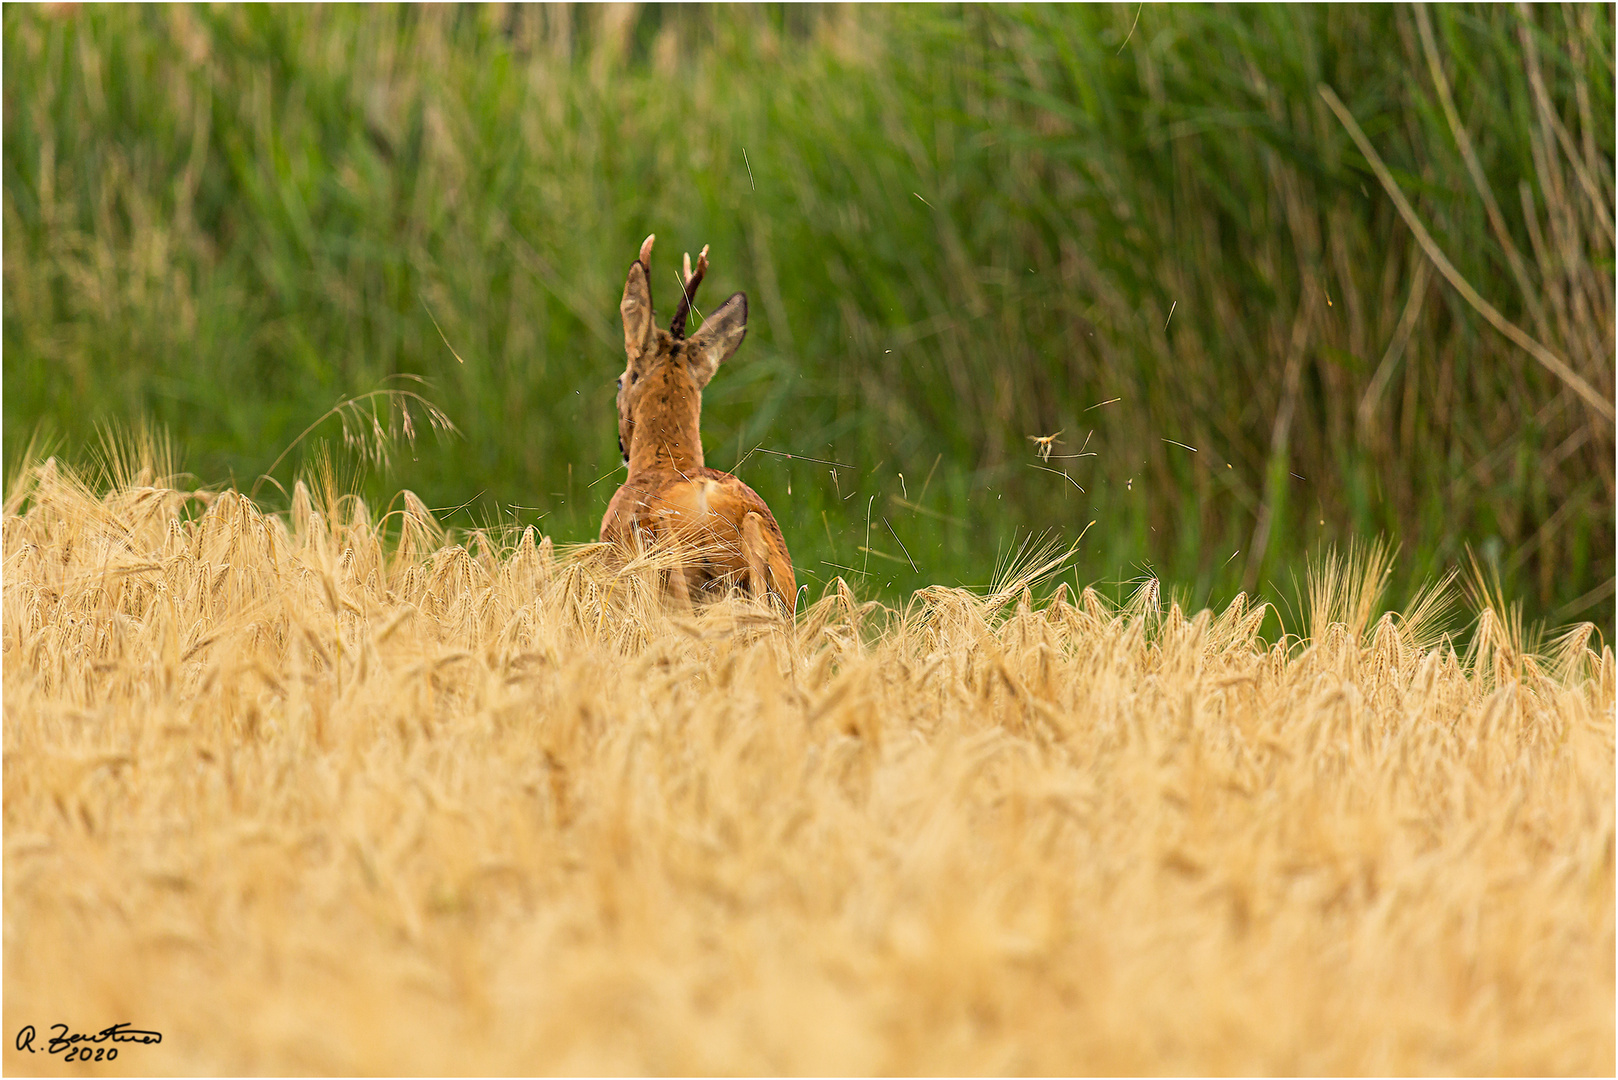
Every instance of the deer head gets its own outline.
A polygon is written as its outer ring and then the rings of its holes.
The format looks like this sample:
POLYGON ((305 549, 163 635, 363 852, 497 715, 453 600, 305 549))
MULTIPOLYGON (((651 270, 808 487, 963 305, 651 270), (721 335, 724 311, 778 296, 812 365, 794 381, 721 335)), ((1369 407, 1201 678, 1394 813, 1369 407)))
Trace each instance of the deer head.
POLYGON ((655 235, 643 241, 638 259, 629 269, 620 309, 628 364, 618 382, 617 403, 620 451, 633 472, 642 457, 649 461, 654 453, 665 451, 674 467, 703 466, 699 429, 701 392, 720 365, 736 351, 745 336, 747 313, 746 295, 738 291, 712 312, 688 339, 684 332, 694 296, 707 268, 707 246, 701 250, 694 271, 689 254, 685 255, 681 277, 682 297, 667 331, 654 325, 649 262, 655 235))

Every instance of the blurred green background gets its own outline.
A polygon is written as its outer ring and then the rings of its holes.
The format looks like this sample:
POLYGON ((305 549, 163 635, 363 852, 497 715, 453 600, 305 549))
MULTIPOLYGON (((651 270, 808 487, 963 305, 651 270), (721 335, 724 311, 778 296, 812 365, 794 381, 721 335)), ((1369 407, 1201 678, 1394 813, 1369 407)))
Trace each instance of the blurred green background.
POLYGON ((592 539, 618 478, 612 382, 624 363, 616 305, 640 239, 655 231, 654 291, 667 321, 680 251, 711 244, 712 266, 698 308, 744 289, 752 302, 749 338, 708 388, 702 422, 709 465, 736 471, 774 507, 811 594, 837 573, 892 601, 928 582, 983 584, 1030 535, 1080 536, 1075 579, 1115 586, 1155 573, 1192 603, 1223 602, 1244 586, 1279 600, 1323 545, 1382 534, 1402 548, 1390 600, 1474 552, 1533 617, 1613 624, 1614 424, 1492 327, 1435 271, 1318 86, 1338 93, 1449 260, 1481 295, 1611 400, 1614 380, 1612 7, 1019 7, 305 6, 128 7, 7 5, 4 10, 4 458, 14 468, 31 441, 69 458, 88 458, 100 424, 149 422, 168 433, 199 483, 255 485, 272 505, 315 453, 329 453, 378 506, 410 487, 453 526, 532 524, 562 541, 592 539), (374 394, 331 416, 286 454, 302 431, 345 399, 383 389, 412 389, 444 410, 459 432, 440 439, 419 402, 374 394))

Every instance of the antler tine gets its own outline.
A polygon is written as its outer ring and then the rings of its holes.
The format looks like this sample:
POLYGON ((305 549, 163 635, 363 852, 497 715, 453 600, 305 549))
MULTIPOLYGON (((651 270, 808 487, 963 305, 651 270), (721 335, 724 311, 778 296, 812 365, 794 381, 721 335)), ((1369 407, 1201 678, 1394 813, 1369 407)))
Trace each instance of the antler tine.
POLYGON ((670 332, 676 339, 684 337, 685 325, 692 301, 708 266, 708 254, 709 248, 706 244, 699 254, 696 267, 693 273, 688 252, 684 254, 682 273, 682 297, 670 326, 670 332))
POLYGON ((639 254, 639 261, 649 269, 649 262, 652 249, 655 239, 655 234, 650 234, 642 243, 639 254))

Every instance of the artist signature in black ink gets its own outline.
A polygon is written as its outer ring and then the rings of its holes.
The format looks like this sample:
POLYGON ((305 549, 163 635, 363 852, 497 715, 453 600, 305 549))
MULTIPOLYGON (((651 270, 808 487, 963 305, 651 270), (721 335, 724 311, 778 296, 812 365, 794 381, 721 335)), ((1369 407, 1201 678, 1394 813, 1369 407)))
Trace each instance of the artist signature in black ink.
MULTIPOLYGON (((100 1045, 125 1043, 156 1044, 162 1042, 162 1033, 150 1030, 134 1029, 127 1023, 114 1024, 94 1034, 73 1033, 66 1024, 57 1023, 50 1026, 52 1033, 44 1048, 48 1054, 62 1054, 64 1062, 81 1061, 113 1061, 118 1057, 119 1049, 117 1045, 100 1045)), ((15 1044, 17 1050, 35 1053, 40 1050, 34 1044, 38 1034, 33 1025, 27 1025, 19 1031, 15 1044)))

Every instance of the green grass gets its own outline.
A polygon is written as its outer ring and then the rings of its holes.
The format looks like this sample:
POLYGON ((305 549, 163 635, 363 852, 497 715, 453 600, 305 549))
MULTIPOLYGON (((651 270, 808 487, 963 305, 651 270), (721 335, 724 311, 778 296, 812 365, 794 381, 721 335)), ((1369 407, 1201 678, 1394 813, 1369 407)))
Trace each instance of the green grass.
MULTIPOLYGON (((4 27, 4 453, 13 467, 36 434, 69 457, 84 454, 100 424, 146 420, 170 432, 198 480, 250 487, 308 425, 345 398, 387 387, 415 388, 444 409, 459 436, 404 443, 357 481, 374 502, 410 487, 452 525, 536 523, 560 540, 591 539, 617 480, 612 382, 623 362, 616 302, 642 236, 658 233, 654 286, 666 319, 679 251, 712 245, 707 301, 744 289, 752 301, 749 339, 707 390, 703 427, 710 465, 737 469, 776 509, 805 582, 843 575, 892 598, 929 582, 980 584, 1030 534, 1085 535, 1073 573, 1084 583, 1159 575, 1201 602, 1253 587, 1274 600, 1298 595, 1292 568, 1326 544, 1382 534, 1402 546, 1392 599, 1474 552, 1532 618, 1613 620, 1614 426, 1489 325, 1431 267, 1317 86, 1340 94, 1451 262, 1486 299, 1609 398, 1613 388, 1613 25, 1611 8, 1429 8, 1431 48, 1485 183, 1475 182, 1432 75, 1419 14, 1407 7, 1097 8, 81 8, 65 13, 8 4, 4 27), (1056 456, 1041 463, 1029 437, 1057 432, 1056 456)), ((273 479, 284 486, 320 451, 359 469, 335 416, 281 460, 273 479)), ((347 435, 371 444, 350 408, 347 435)))

